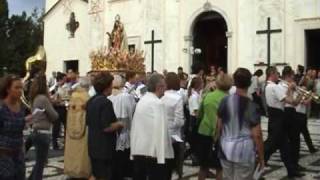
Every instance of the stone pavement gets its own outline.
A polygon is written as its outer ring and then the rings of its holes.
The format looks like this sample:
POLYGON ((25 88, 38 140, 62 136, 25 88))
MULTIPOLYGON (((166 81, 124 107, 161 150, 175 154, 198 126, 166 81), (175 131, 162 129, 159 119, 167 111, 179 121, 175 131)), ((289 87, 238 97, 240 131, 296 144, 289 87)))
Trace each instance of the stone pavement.
MULTIPOLYGON (((304 140, 301 136, 301 149, 300 153, 301 155, 300 164, 308 169, 304 173, 308 175, 300 179, 305 180, 320 179, 320 178, 315 178, 315 176, 320 176, 320 153, 310 154, 304 142, 304 140)), ((44 175, 44 179, 51 180, 55 180, 66 179, 66 176, 63 175, 63 151, 56 151, 50 150, 48 164, 45 169, 44 175)), ((286 179, 286 171, 280 159, 279 153, 277 151, 272 157, 268 163, 270 166, 266 171, 265 179, 270 180, 282 180, 286 179)), ((313 142, 317 149, 320 149, 320 120, 310 119, 308 123, 313 142)), ((198 167, 194 167, 190 166, 190 162, 186 161, 185 163, 184 170, 183 180, 196 180, 197 178, 198 167)), ((27 163, 27 174, 30 174, 30 172, 34 163, 34 153, 32 148, 27 155, 28 160, 27 163)), ((267 127, 267 120, 263 119, 262 123, 264 138, 268 135, 266 133, 267 127)), ((177 179, 175 175, 175 179, 177 179)))

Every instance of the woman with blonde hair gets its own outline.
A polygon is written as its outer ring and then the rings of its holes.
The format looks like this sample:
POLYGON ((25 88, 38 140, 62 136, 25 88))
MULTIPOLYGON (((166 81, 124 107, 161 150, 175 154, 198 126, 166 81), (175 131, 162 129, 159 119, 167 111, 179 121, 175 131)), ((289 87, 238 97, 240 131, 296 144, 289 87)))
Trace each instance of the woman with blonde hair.
POLYGON ((218 144, 219 143, 215 142, 215 150, 213 153, 212 150, 214 143, 214 137, 217 132, 216 128, 217 124, 217 118, 216 118, 219 105, 221 101, 224 97, 228 95, 228 92, 231 87, 233 82, 232 77, 226 74, 221 74, 217 76, 216 85, 217 89, 204 95, 204 98, 200 106, 198 117, 200 122, 199 123, 197 144, 198 150, 198 156, 200 164, 200 170, 198 178, 199 180, 203 180, 207 177, 209 172, 209 168, 215 168, 217 173, 216 172, 216 177, 218 180, 222 178, 222 168, 217 155, 218 144))

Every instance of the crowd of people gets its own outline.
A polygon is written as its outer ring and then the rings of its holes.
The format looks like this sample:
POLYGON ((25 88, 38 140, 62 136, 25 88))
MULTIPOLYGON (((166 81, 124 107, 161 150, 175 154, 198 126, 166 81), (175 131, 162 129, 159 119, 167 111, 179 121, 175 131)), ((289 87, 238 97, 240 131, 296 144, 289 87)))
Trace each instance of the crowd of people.
POLYGON ((316 98, 320 93, 320 82, 315 71, 309 69, 304 75, 304 68, 300 65, 296 74, 289 65, 284 68, 279 79, 279 73, 275 67, 268 67, 265 74, 266 80, 262 79, 264 72, 259 70, 252 74, 247 68, 239 68, 230 76, 221 69, 211 65, 207 72, 199 67, 189 76, 180 66, 177 72, 171 72, 139 74, 132 72, 121 73, 91 72, 84 77, 79 77, 77 73, 71 70, 66 73, 54 73, 48 80, 42 72, 32 77, 29 91, 25 93, 22 79, 14 75, 7 75, 0 80, 0 179, 6 180, 13 179, 18 180, 25 179, 25 155, 33 145, 35 149, 36 162, 29 177, 30 180, 39 180, 43 178, 43 172, 48 159, 50 141, 54 150, 62 149, 61 144, 58 140, 62 137, 64 144, 64 173, 71 178, 78 178, 114 180, 123 180, 128 177, 134 180, 171 180, 174 172, 180 179, 183 175, 183 161, 190 159, 193 165, 200 165, 198 179, 203 180, 209 177, 228 180, 239 179, 247 180, 253 178, 255 170, 262 171, 273 153, 279 150, 289 177, 302 177, 305 169, 299 164, 300 134, 304 136, 311 154, 318 151, 313 145, 308 129, 307 122, 308 116, 316 116, 319 109, 316 98), (268 116, 268 136, 264 142, 262 137, 261 116, 268 116), (31 109, 20 101, 22 95, 27 97, 31 109), (25 138, 23 131, 28 128, 31 133, 25 138), (216 170, 215 174, 209 170, 216 170))

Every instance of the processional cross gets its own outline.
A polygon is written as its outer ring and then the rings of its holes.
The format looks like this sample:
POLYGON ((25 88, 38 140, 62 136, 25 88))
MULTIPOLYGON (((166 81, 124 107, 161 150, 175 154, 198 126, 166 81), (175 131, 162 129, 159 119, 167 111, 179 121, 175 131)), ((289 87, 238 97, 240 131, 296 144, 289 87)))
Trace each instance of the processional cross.
POLYGON ((155 40, 154 37, 154 30, 152 30, 151 35, 151 40, 143 42, 145 43, 143 44, 151 44, 151 72, 154 72, 154 45, 157 43, 162 43, 162 40, 155 40))
POLYGON ((271 51, 270 53, 271 47, 271 34, 276 33, 280 33, 283 31, 280 29, 271 29, 271 21, 269 16, 267 19, 267 29, 265 30, 260 30, 255 33, 258 34, 267 34, 267 64, 269 68, 271 62, 271 58, 270 60, 271 57, 271 51))

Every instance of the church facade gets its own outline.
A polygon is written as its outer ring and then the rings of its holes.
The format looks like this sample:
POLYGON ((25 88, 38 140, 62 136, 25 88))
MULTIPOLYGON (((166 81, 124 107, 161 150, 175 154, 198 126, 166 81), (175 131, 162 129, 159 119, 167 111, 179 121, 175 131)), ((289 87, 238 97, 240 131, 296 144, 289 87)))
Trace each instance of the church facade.
POLYGON ((154 57, 153 61, 155 70, 160 72, 164 69, 175 72, 178 66, 183 66, 186 72, 191 72, 193 66, 207 67, 211 65, 220 66, 230 73, 240 66, 253 70, 261 67, 265 67, 267 63, 282 65, 286 63, 294 67, 299 64, 316 68, 320 68, 320 64, 317 60, 320 56, 317 48, 320 44, 320 0, 305 0, 301 1, 293 0, 47 0, 46 4, 44 44, 47 53, 48 73, 52 71, 65 71, 70 68, 79 71, 82 76, 91 69, 90 52, 108 46, 108 37, 107 32, 111 32, 114 25, 115 17, 119 15, 127 36, 129 49, 135 49, 144 50, 146 70, 151 71, 152 62, 151 51, 151 44, 144 43, 151 40, 151 32, 154 31, 154 40, 162 40, 154 45, 154 57), (74 12, 74 18, 70 17, 74 12))

